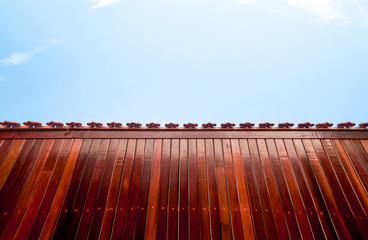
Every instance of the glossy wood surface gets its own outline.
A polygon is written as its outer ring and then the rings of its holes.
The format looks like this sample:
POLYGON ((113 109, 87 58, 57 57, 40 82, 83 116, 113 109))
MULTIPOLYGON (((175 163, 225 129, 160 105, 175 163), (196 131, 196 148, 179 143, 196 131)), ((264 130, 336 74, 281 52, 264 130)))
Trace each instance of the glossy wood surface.
POLYGON ((287 131, 250 131, 250 137, 238 137, 249 132, 229 131, 171 131, 175 135, 167 137, 170 131, 129 131, 130 137, 118 137, 123 131, 93 131, 78 138, 73 134, 63 137, 64 131, 44 131, 40 134, 35 130, 24 131, 9 130, 0 132, 0 212, 0 239, 368 239, 368 143, 366 131, 340 132, 317 131, 309 138, 310 131, 291 133, 287 131))

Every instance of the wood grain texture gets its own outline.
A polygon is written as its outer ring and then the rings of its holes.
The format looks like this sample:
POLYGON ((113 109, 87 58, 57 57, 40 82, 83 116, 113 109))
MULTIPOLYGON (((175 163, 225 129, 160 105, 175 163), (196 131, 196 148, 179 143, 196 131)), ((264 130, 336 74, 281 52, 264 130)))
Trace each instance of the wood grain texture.
POLYGON ((367 131, 349 130, 296 131, 254 130, 250 131, 230 130, 151 130, 39 130, 7 130, 0 130, 0 239, 211 239, 368 239, 368 148, 367 131))

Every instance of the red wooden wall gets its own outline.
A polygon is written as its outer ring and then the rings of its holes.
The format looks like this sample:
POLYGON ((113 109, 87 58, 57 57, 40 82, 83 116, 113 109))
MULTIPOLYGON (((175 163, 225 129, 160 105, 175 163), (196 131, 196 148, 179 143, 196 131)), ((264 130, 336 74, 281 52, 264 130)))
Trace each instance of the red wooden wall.
POLYGON ((207 131, 203 130, 129 130, 6 130, 0 129, 0 239, 7 239, 216 239, 368 239, 368 130, 298 130, 207 131))

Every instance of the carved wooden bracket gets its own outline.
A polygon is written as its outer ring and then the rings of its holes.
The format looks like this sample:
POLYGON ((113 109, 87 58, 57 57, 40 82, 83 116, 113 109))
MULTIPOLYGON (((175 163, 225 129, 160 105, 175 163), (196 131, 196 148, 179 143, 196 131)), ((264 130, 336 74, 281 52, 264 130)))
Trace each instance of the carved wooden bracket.
POLYGON ((279 123, 278 126, 280 128, 289 128, 295 125, 292 123, 286 122, 284 123, 279 123))
POLYGON ((103 124, 98 122, 88 122, 87 125, 92 128, 102 127, 103 124))
POLYGON ((31 121, 28 121, 23 123, 25 126, 32 127, 41 127, 42 125, 42 123, 38 122, 31 121))
POLYGON ((254 123, 246 122, 245 123, 241 123, 239 124, 240 128, 251 128, 255 126, 255 124, 254 123))
POLYGON ((67 122, 66 125, 70 127, 82 127, 82 123, 78 122, 67 122))
POLYGON ((303 123, 299 123, 298 125, 298 128, 309 128, 314 126, 314 124, 307 122, 303 123))
POLYGON ((337 126, 339 128, 349 128, 354 126, 357 124, 350 122, 345 122, 341 123, 338 123, 337 126))
POLYGON ((48 122, 45 124, 51 127, 63 127, 64 125, 64 124, 60 122, 59 122, 52 121, 48 122))
POLYGON ((16 122, 6 121, 2 122, 0 122, 0 125, 2 125, 6 127, 20 127, 20 123, 16 122))
POLYGON ((266 123, 259 123, 259 127, 262 128, 270 128, 275 125, 273 124, 275 123, 264 122, 266 123))
POLYGON ((130 128, 140 128, 142 125, 143 124, 132 122, 128 123, 125 124, 130 128))
POLYGON ((179 127, 179 124, 173 123, 169 123, 165 124, 165 127, 168 128, 175 128, 179 127))
POLYGON ((333 126, 333 124, 332 123, 324 122, 325 123, 320 123, 316 124, 316 128, 328 128, 333 126))
POLYGON ((221 124, 221 128, 232 128, 236 125, 233 123, 232 123, 226 122, 228 123, 223 123, 221 124))
POLYGON ((151 128, 159 128, 160 126, 160 124, 159 123, 155 123, 151 122, 152 123, 148 123, 147 122, 146 127, 151 128))
POLYGON ((205 128, 213 128, 217 126, 217 124, 215 123, 211 123, 210 122, 202 124, 202 127, 205 128))
POLYGON ((363 122, 365 123, 360 123, 359 126, 361 128, 368 128, 368 122, 363 122))
POLYGON ((122 123, 114 122, 110 122, 106 124, 108 125, 106 126, 109 126, 111 128, 121 128, 122 127, 122 123))
POLYGON ((184 128, 195 128, 199 125, 198 124, 194 123, 185 123, 187 124, 183 124, 184 128))

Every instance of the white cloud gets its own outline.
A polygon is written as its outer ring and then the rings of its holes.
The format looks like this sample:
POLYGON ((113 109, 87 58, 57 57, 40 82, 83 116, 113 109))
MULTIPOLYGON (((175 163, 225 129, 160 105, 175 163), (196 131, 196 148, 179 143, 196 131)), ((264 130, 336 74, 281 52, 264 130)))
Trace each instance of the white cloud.
POLYGON ((293 7, 300 8, 308 12, 311 12, 316 14, 320 16, 323 20, 327 21, 331 21, 337 19, 342 19, 346 17, 342 14, 342 4, 341 0, 287 0, 288 4, 293 7))
POLYGON ((106 6, 114 3, 121 2, 124 0, 89 0, 87 1, 95 3, 95 5, 91 6, 92 9, 94 9, 106 6))
POLYGON ((47 41, 42 45, 37 47, 29 51, 25 52, 15 52, 11 54, 8 58, 0 59, 0 63, 4 64, 5 65, 15 65, 20 64, 24 62, 30 58, 35 54, 39 52, 43 51, 57 44, 57 43, 61 41, 59 40, 52 39, 47 41))
POLYGON ((254 3, 256 1, 254 0, 235 0, 235 3, 241 5, 249 5, 254 3))

